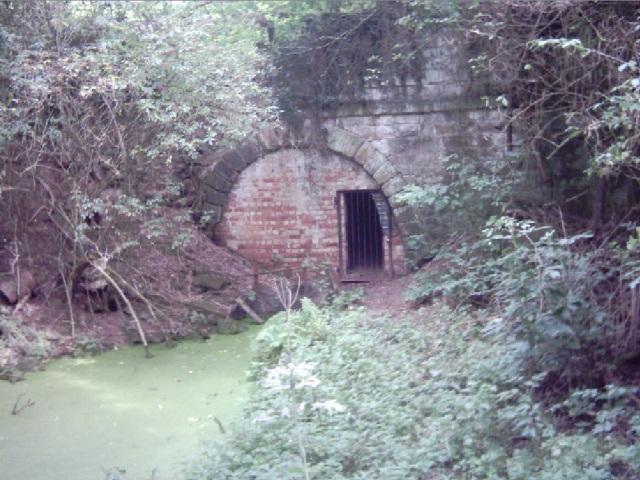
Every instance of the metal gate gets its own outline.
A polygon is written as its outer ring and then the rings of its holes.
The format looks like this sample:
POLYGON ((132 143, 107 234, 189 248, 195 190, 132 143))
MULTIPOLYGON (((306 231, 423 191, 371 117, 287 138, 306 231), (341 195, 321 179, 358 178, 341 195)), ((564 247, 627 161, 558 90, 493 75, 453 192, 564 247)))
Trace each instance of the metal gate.
POLYGON ((390 208, 383 194, 377 190, 353 190, 349 191, 339 191, 336 200, 339 231, 339 259, 341 276, 343 281, 367 281, 379 276, 385 269, 385 253, 389 253, 389 265, 391 265, 391 253, 390 242, 385 249, 385 238, 389 243, 391 236, 391 215, 390 208))

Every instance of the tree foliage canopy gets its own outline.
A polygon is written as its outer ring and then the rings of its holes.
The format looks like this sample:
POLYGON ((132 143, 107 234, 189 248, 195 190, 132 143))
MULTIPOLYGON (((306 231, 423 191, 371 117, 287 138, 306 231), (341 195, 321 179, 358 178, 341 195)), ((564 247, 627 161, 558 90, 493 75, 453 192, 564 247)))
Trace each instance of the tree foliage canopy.
POLYGON ((165 207, 174 204, 184 209, 175 215, 188 217, 193 190, 186 179, 203 147, 215 148, 235 142, 274 116, 270 91, 259 81, 266 57, 255 45, 264 33, 253 27, 255 16, 248 4, 231 2, 105 2, 40 0, 31 2, 9 1, 0 3, 0 98, 0 210, 3 220, 0 224, 0 272, 12 271, 19 266, 60 273, 63 278, 49 283, 52 289, 73 291, 89 269, 98 268, 119 270, 128 283, 145 276, 126 264, 154 245, 161 237, 172 247, 184 240, 184 233, 170 222, 165 207))

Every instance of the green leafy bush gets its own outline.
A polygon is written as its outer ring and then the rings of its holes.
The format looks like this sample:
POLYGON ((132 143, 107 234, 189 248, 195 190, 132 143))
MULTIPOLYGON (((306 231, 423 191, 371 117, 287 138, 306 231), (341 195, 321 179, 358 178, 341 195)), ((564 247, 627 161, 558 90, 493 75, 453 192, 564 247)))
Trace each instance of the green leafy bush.
POLYGON ((32 370, 45 358, 51 353, 52 347, 44 333, 25 323, 18 317, 11 315, 8 309, 0 307, 0 377, 12 381, 20 380, 26 370, 32 370))
POLYGON ((458 305, 471 299, 484 298, 503 320, 495 326, 508 335, 512 334, 526 345, 520 360, 522 366, 531 373, 550 372, 559 377, 569 386, 602 384, 604 378, 610 378, 621 362, 640 353, 640 339, 633 335, 637 327, 636 317, 630 309, 635 293, 637 279, 640 274, 636 248, 624 249, 612 244, 595 249, 582 245, 592 237, 587 234, 561 238, 549 227, 536 225, 530 221, 519 221, 509 217, 501 217, 488 223, 480 240, 463 246, 441 257, 448 269, 424 273, 412 292, 414 299, 443 295, 458 305))
POLYGON ((480 230, 491 216, 503 214, 509 206, 515 202, 514 197, 532 197, 531 186, 527 187, 525 182, 526 174, 515 167, 510 158, 503 158, 475 160, 457 155, 451 155, 445 159, 443 179, 436 183, 408 186, 398 196, 399 200, 406 203, 419 211, 423 222, 421 234, 414 236, 408 240, 413 246, 417 246, 428 256, 432 256, 439 252, 443 244, 459 243, 462 239, 466 240, 480 230))
POLYGON ((268 324, 257 336, 253 345, 256 364, 261 368, 272 366, 278 362, 283 352, 290 346, 294 349, 306 347, 317 341, 325 340, 329 334, 329 323, 331 316, 331 310, 321 309, 308 299, 304 297, 301 301, 301 308, 288 324, 286 312, 282 312, 275 315, 270 319, 268 324))
POLYGON ((640 473, 640 460, 635 442, 618 428, 622 417, 628 419, 633 413, 628 402, 630 392, 608 387, 549 410, 532 396, 542 377, 526 377, 517 366, 523 345, 491 332, 496 320, 479 321, 465 315, 453 316, 447 308, 431 308, 422 320, 369 318, 363 309, 341 312, 319 310, 309 303, 291 318, 299 334, 290 355, 274 356, 282 342, 264 340, 286 334, 283 323, 266 326, 259 353, 270 361, 262 364, 256 377, 256 387, 245 409, 246 417, 222 445, 211 445, 186 477, 192 480, 306 478, 337 479, 490 479, 531 480, 631 479, 640 473), (597 412, 597 421, 560 430, 555 424, 557 414, 577 420, 587 408, 597 412), (317 327, 306 329, 311 315, 321 328, 322 335, 316 335, 317 327))

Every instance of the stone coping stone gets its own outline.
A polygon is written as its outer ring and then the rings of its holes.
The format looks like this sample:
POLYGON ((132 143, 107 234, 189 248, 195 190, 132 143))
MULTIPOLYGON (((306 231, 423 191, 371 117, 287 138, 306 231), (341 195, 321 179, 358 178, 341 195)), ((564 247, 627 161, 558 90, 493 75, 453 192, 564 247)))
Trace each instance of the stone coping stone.
POLYGON ((213 172, 217 175, 221 175, 230 181, 235 182, 239 176, 239 172, 229 167, 227 163, 223 161, 218 161, 213 168, 213 172))
POLYGON ((218 191, 207 185, 203 184, 201 191, 201 196, 203 201, 211 205, 218 205, 222 206, 226 205, 228 198, 228 194, 220 191, 218 191))
POLYGON ((391 178, 381 186, 383 192, 386 196, 389 199, 401 191, 407 184, 403 178, 399 176, 394 176, 396 177, 391 178))
POLYGON ((215 224, 221 220, 222 216, 223 207, 219 205, 205 204, 204 212, 209 218, 207 224, 215 224))
POLYGON ((204 184, 216 190, 221 192, 228 193, 232 190, 234 184, 231 180, 219 174, 215 170, 211 170, 204 175, 203 182, 204 184))
POLYGON ((373 177, 375 173, 379 170, 384 166, 389 164, 387 157, 381 153, 376 149, 374 154, 367 156, 362 165, 365 170, 373 177))
POLYGON ((369 104, 365 102, 343 103, 338 110, 331 118, 361 116, 401 115, 414 114, 422 114, 463 111, 489 110, 485 102, 480 96, 462 97, 457 96, 452 98, 433 100, 420 99, 401 101, 395 100, 372 102, 369 104))
POLYGON ((364 167, 367 160, 376 158, 376 164, 382 165, 387 159, 370 141, 366 141, 358 150, 353 159, 355 162, 364 167))
POLYGON ((373 175, 374 180, 380 185, 382 185, 393 178, 398 174, 396 170, 389 161, 386 161, 373 175))
POLYGON ((360 137, 344 130, 336 128, 329 128, 327 135, 327 145, 329 149, 344 155, 350 158, 353 158, 358 150, 363 145, 364 140, 360 137))

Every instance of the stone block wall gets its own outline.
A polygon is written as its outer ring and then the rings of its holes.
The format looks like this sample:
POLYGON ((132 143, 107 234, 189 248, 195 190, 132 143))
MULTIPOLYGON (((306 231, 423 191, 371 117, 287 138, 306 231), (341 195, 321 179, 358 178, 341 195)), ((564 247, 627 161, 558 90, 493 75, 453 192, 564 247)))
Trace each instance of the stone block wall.
POLYGON ((467 43, 461 32, 450 29, 434 30, 422 53, 426 67, 420 80, 410 78, 390 86, 370 85, 360 98, 344 99, 339 108, 325 119, 324 126, 330 128, 341 128, 369 141, 388 158, 405 182, 421 184, 437 182, 441 179, 445 160, 450 155, 455 154, 475 161, 503 156, 507 147, 507 136, 505 130, 505 118, 496 110, 487 107, 487 101, 500 93, 500 83, 486 74, 475 74, 469 61, 474 57, 473 46, 467 43))
POLYGON ((445 161, 448 156, 454 154, 474 160, 490 159, 503 155, 506 149, 506 136, 502 130, 501 117, 496 111, 484 110, 451 111, 401 115, 393 114, 370 116, 348 116, 324 120, 324 125, 343 129, 368 140, 381 152, 385 154, 407 184, 425 184, 438 182, 442 179, 445 161))
POLYGON ((205 154, 203 162, 206 166, 200 175, 201 209, 209 215, 208 230, 217 241, 263 265, 282 264, 296 268, 307 261, 317 264, 327 261, 338 269, 338 232, 334 200, 338 190, 380 189, 392 208, 396 234, 392 243, 395 271, 403 271, 405 258, 417 262, 426 252, 411 248, 407 239, 428 229, 428 212, 404 204, 399 194, 406 185, 424 185, 443 181, 447 157, 454 154, 470 161, 487 161, 504 155, 507 149, 507 136, 504 130, 504 120, 498 111, 486 107, 486 97, 497 95, 497 83, 472 72, 469 61, 473 54, 459 33, 441 30, 435 33, 424 52, 425 72, 420 80, 407 79, 394 85, 370 85, 356 98, 343 98, 338 109, 326 113, 319 123, 308 120, 303 128, 295 133, 287 127, 262 130, 231 151, 205 154))

